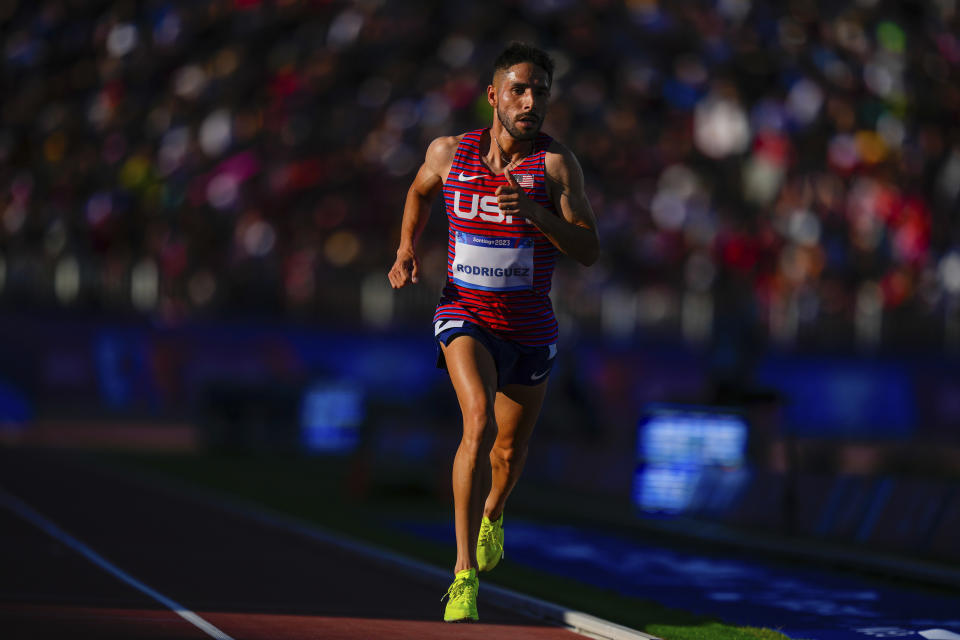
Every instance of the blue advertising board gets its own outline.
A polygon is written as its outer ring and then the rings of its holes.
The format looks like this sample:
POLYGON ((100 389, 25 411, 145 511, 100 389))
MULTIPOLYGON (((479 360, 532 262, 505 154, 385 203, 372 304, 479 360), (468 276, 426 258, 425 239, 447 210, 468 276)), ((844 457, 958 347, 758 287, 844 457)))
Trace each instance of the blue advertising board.
MULTIPOLYGON (((633 490, 634 504, 644 513, 678 514, 701 502, 706 491, 715 492, 720 487, 728 486, 734 491, 739 483, 726 480, 742 478, 745 469, 749 427, 744 417, 734 412, 704 407, 660 405, 651 405, 645 411, 637 426, 637 463, 633 490)), ((719 495, 710 500, 722 499, 719 495)))

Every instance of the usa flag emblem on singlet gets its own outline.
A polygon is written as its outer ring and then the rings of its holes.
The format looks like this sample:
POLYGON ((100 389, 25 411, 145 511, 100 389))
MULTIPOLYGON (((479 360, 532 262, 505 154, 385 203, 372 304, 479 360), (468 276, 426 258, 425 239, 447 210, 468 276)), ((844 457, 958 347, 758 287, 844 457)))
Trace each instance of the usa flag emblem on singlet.
MULTIPOLYGON (((443 187, 443 194, 448 223, 447 279, 433 322, 467 321, 480 325, 501 338, 532 346, 551 345, 557 341, 557 325, 549 295, 558 250, 536 227, 524 218, 506 215, 499 210, 495 194, 497 187, 507 184, 505 175, 492 173, 480 158, 480 142, 490 129, 486 128, 466 133, 458 146, 452 166, 443 187)), ((531 153, 510 172, 526 195, 555 215, 555 210, 548 198, 544 178, 544 157, 552 137, 541 133, 534 142, 531 153)))
POLYGON ((519 185, 525 189, 532 189, 534 185, 534 179, 533 175, 529 174, 515 174, 514 177, 517 181, 519 185))

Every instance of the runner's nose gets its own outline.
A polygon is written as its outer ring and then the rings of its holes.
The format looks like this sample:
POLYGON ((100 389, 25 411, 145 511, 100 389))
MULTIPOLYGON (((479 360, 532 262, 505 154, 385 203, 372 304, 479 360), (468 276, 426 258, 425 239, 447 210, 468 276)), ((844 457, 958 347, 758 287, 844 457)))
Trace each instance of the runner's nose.
POLYGON ((524 93, 521 100, 521 105, 524 112, 528 112, 532 111, 535 101, 533 91, 532 89, 527 89, 524 93))

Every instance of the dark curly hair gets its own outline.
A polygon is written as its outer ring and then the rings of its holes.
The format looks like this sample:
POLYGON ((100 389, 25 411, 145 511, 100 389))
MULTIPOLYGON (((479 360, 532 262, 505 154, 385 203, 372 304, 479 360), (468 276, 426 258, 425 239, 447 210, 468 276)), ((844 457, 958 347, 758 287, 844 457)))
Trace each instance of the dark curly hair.
POLYGON ((509 68, 520 63, 529 62, 542 68, 547 73, 549 82, 552 87, 554 67, 554 61, 546 52, 536 47, 520 42, 512 42, 498 55, 494 62, 494 76, 498 72, 509 68))

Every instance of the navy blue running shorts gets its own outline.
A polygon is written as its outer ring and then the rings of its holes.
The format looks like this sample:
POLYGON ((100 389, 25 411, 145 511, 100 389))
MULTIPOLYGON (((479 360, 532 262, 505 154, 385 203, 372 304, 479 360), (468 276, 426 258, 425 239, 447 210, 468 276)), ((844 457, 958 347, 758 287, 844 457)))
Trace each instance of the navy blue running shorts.
POLYGON ((467 335, 479 341, 489 352, 494 360, 498 375, 497 389, 501 389, 507 385, 514 384, 533 386, 539 385, 547 379, 553 367, 557 350, 555 343, 548 346, 528 346, 501 339, 476 324, 459 320, 443 320, 435 322, 435 336, 437 352, 437 368, 447 369, 441 345, 447 346, 456 336, 467 335))

